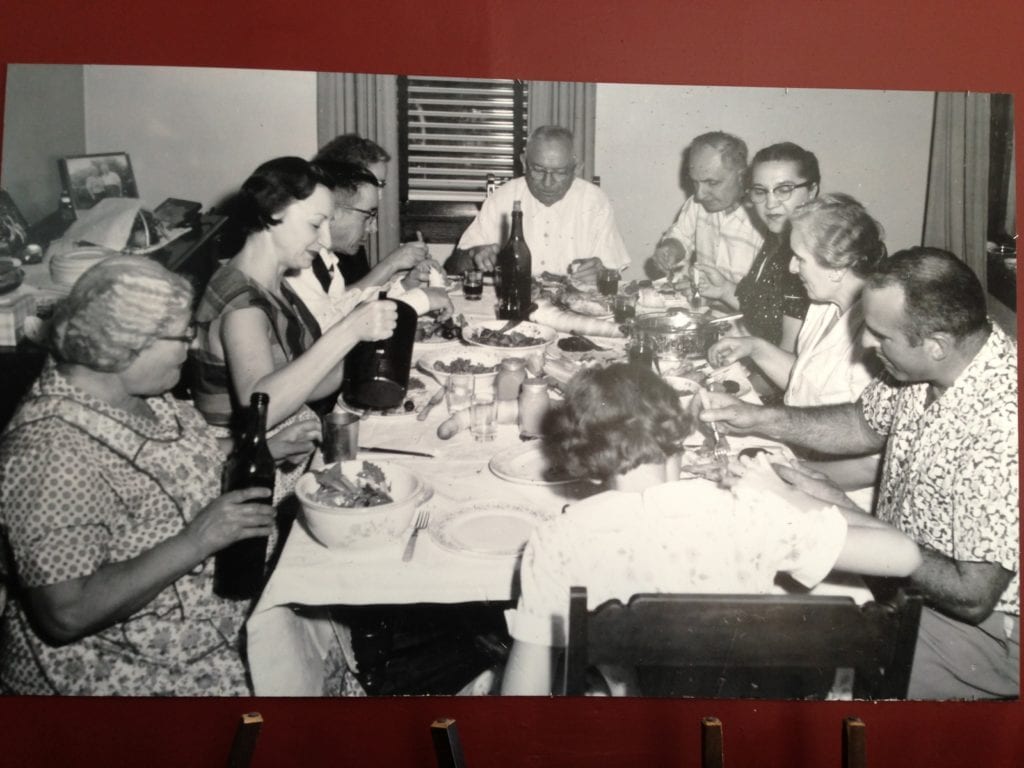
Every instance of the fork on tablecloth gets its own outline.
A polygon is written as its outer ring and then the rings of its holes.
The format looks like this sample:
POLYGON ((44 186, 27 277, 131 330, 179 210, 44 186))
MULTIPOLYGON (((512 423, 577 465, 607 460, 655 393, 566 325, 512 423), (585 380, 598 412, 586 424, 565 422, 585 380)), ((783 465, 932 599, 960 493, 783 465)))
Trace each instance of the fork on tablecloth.
POLYGON ((416 541, 420 530, 426 528, 429 522, 429 511, 421 508, 417 513, 414 523, 413 530, 406 545, 402 558, 402 562, 407 562, 411 560, 414 553, 416 541))

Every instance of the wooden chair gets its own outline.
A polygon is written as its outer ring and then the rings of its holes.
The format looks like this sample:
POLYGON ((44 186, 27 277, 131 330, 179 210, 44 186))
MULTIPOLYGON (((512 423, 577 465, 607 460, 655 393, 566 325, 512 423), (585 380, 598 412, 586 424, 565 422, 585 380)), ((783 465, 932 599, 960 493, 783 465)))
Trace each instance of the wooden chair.
POLYGON ((227 762, 227 768, 248 768, 251 763, 257 740, 261 730, 263 722, 262 716, 255 712, 242 715, 236 730, 227 762))
POLYGON ((431 735, 438 768, 467 768, 455 720, 448 718, 442 718, 434 721, 431 725, 431 735))
POLYGON ((865 699, 905 699, 922 605, 921 595, 900 591, 891 605, 872 602, 860 607, 847 597, 689 594, 647 594, 634 596, 626 606, 615 600, 588 613, 585 587, 572 587, 565 665, 565 690, 568 696, 585 693, 587 668, 599 663, 636 667, 643 695, 762 698, 823 698, 845 671, 853 670, 852 696, 865 699))

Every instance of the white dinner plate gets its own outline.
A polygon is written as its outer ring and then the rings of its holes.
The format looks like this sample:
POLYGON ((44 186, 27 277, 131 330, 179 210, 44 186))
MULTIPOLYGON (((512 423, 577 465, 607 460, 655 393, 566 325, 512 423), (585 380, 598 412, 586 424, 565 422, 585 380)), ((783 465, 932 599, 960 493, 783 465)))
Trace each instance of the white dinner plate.
POLYGON ((484 329, 496 331, 503 327, 507 321, 501 320, 489 320, 477 321, 471 320, 463 329, 463 338, 467 343, 489 349, 499 350, 507 356, 512 356, 544 350, 547 346, 557 338, 557 332, 552 328, 528 321, 522 322, 509 333, 518 333, 535 341, 533 343, 516 346, 501 346, 477 339, 478 334, 484 329))
POLYGON ((488 465, 493 474, 500 478, 514 483, 545 486, 552 486, 568 484, 577 481, 573 478, 550 479, 547 477, 548 461, 538 440, 522 446, 515 446, 499 452, 492 457, 488 465))
POLYGON ((516 557, 522 549, 535 526, 547 518, 539 511, 518 504, 503 502, 481 501, 468 504, 450 512, 432 516, 428 526, 433 539, 444 548, 455 552, 490 557, 516 557))

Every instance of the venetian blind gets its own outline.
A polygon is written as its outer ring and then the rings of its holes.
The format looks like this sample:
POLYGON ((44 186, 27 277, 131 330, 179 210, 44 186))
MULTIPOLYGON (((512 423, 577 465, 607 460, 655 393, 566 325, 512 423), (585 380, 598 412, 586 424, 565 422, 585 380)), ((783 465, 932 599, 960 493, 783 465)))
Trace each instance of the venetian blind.
POLYGON ((527 119, 527 84, 518 80, 410 77, 399 78, 399 105, 401 192, 403 201, 482 201, 486 195, 489 176, 501 181, 521 174, 520 155, 525 147, 527 119))

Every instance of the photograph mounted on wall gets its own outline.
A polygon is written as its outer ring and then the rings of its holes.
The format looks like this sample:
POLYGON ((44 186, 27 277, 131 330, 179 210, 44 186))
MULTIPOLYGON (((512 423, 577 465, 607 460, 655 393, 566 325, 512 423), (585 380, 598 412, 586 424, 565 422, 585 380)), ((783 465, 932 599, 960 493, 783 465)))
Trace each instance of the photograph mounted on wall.
MULTIPOLYGON (((79 214, 109 197, 139 198, 128 152, 67 155, 96 137, 129 149, 167 220, 201 228, 207 214, 224 220, 206 262, 183 278, 158 260, 107 248, 63 292, 54 352, 62 362, 24 385, 0 443, 0 692, 11 695, 208 696, 581 695, 802 700, 1019 699, 1019 511, 1013 98, 1004 94, 635 84, 106 65, 88 73, 89 134, 43 150, 24 131, 4 131, 5 187, 53 201, 52 157, 79 214)), ((15 127, 51 123, 65 102, 36 86, 52 76, 56 95, 67 68, 10 65, 5 120, 15 127)), ((54 302, 41 264, 25 272, 41 304, 54 302)))

